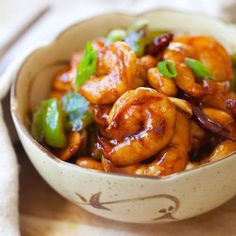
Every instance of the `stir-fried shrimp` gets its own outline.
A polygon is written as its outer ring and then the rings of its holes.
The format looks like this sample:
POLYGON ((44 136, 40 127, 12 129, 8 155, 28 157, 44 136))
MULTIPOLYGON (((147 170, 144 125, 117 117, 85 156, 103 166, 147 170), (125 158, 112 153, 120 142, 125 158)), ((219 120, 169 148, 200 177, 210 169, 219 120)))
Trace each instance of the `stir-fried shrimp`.
POLYGON ((187 57, 194 57, 194 51, 191 46, 181 40, 175 39, 169 46, 164 53, 163 57, 165 60, 173 62, 175 65, 178 73, 177 74, 177 78, 176 76, 175 81, 178 87, 188 94, 195 97, 195 96, 198 97, 203 95, 207 92, 205 88, 201 84, 197 83, 195 78, 194 75, 191 70, 188 66, 184 64, 184 59, 187 57))
POLYGON ((149 84, 158 91, 168 96, 175 96, 177 93, 177 87, 175 83, 172 79, 166 77, 161 73, 159 71, 157 67, 156 67, 149 69, 147 75, 147 79, 149 84))
POLYGON ((147 71, 149 69, 155 67, 157 63, 157 59, 154 57, 150 55, 147 55, 140 58, 140 67, 141 67, 145 70, 147 71))
POLYGON ((234 119, 236 119, 236 97, 234 93, 233 96, 231 92, 230 96, 231 94, 231 97, 226 99, 225 102, 227 110, 233 115, 234 119))
POLYGON ((120 168, 115 167, 109 160, 103 159, 103 164, 105 171, 110 172, 119 172, 129 174, 143 175, 152 176, 160 176, 167 175, 184 170, 188 161, 188 154, 190 135, 190 129, 189 124, 187 119, 184 115, 179 112, 177 112, 176 118, 176 122, 174 134, 169 144, 159 153, 153 156, 156 158, 149 164, 134 164, 126 167, 120 168))
POLYGON ((137 58, 136 63, 136 75, 135 80, 133 84, 132 89, 133 89, 144 86, 146 83, 147 77, 147 73, 148 69, 149 69, 156 66, 157 63, 157 59, 150 55, 147 55, 140 58, 137 58))
POLYGON ((116 172, 133 175, 156 176, 163 176, 175 173, 217 160, 236 152, 236 78, 233 73, 236 72, 236 59, 233 65, 231 57, 223 46, 213 38, 209 36, 197 36, 185 35, 176 38, 172 32, 148 32, 147 23, 145 26, 131 27, 126 31, 120 30, 109 33, 106 38, 97 38, 87 42, 85 48, 74 52, 66 67, 57 73, 52 79, 52 89, 49 93, 49 99, 42 102, 37 110, 32 115, 32 135, 39 142, 49 147, 51 151, 61 159, 85 168, 108 172, 116 172))
POLYGON ((118 140, 115 144, 111 141, 101 138, 100 142, 103 147, 103 152, 104 156, 118 166, 124 166, 133 164, 141 161, 153 155, 162 149, 170 141, 174 131, 176 116, 176 111, 175 107, 168 98, 152 89, 146 88, 139 88, 137 89, 126 92, 121 98, 116 101, 109 115, 108 122, 109 125, 107 129, 109 131, 115 129, 119 132, 118 140), (124 119, 129 121, 130 126, 124 126, 124 119), (127 112, 131 110, 132 112, 127 112))
POLYGON ((123 167, 118 167, 114 166, 114 165, 111 161, 107 159, 103 156, 102 158, 102 162, 103 166, 105 172, 113 172, 126 174, 130 174, 134 175, 136 171, 140 166, 140 163, 127 166, 123 167))
POLYGON ((184 170, 187 164, 188 160, 188 155, 190 136, 190 129, 189 124, 187 119, 184 115, 179 112, 177 112, 176 120, 176 124, 174 134, 169 144, 160 153, 156 155, 155 160, 149 164, 142 165, 137 169, 135 173, 139 175, 158 176, 168 175, 174 173, 184 170))
POLYGON ((108 120, 109 114, 112 108, 112 106, 110 105, 91 105, 92 114, 93 118, 96 122, 98 126, 98 129, 102 136, 108 138, 112 138, 111 134, 106 131, 106 129, 108 125, 108 120))
MULTIPOLYGON (((70 69, 69 73, 71 80, 71 82, 72 84, 74 80, 75 81, 77 73, 79 63, 80 63, 83 58, 84 53, 83 50, 82 50, 75 52, 72 56, 72 57, 70 61, 70 69)), ((92 41, 92 45, 95 50, 100 51, 105 47, 105 42, 104 38, 98 38, 92 41)))
POLYGON ((108 122, 107 122, 109 114, 112 108, 112 106, 110 105, 91 105, 92 114, 95 121, 95 122, 101 126, 105 127, 108 126, 108 122))
POLYGON ((59 72, 61 73, 57 73, 54 80, 53 79, 52 88, 55 90, 62 91, 66 92, 72 90, 72 86, 71 84, 72 78, 70 70, 70 68, 66 68, 59 72))
POLYGON ((186 66, 184 61, 186 57, 191 58, 198 59, 215 77, 217 81, 226 81, 231 80, 233 76, 232 65, 230 58, 227 53, 225 49, 216 41, 212 38, 208 36, 188 36, 184 37, 175 38, 173 42, 169 45, 168 49, 164 53, 164 59, 171 61, 175 64, 179 75, 175 79, 176 83, 180 89, 184 91, 188 94, 194 97, 198 97, 208 93, 207 88, 205 88, 203 84, 198 83, 193 73, 188 66, 186 66))
MULTIPOLYGON (((70 66, 57 73, 54 80, 53 79, 52 88, 56 91, 65 91, 63 92, 71 91, 73 88, 73 84, 72 84, 76 77, 78 65, 82 59, 83 57, 83 52, 82 50, 73 54, 70 61, 70 66)), ((93 40, 92 44, 96 50, 101 51, 104 47, 105 44, 103 43, 105 42, 103 38, 98 38, 100 39, 93 40)), ((55 92, 54 95, 56 95, 55 92)))
POLYGON ((233 77, 232 63, 230 58, 224 47, 211 37, 207 36, 196 36, 194 37, 189 37, 188 43, 194 50, 196 54, 196 56, 208 69, 208 70, 212 72, 215 77, 217 81, 224 81, 231 80, 233 77))
POLYGON ((206 86, 209 92, 210 93, 201 98, 201 102, 206 106, 227 111, 229 111, 229 109, 227 107, 226 100, 234 96, 230 92, 230 81, 219 82, 211 81, 207 81, 206 84, 206 86))
POLYGON ((197 83, 194 75, 189 67, 183 63, 175 65, 178 72, 177 76, 175 79, 177 86, 189 95, 195 97, 199 97, 204 95, 207 94, 207 89, 203 86, 205 85, 197 83))
POLYGON ((233 76, 232 63, 230 58, 223 46, 219 44, 216 40, 209 36, 186 36, 184 37, 178 37, 174 39, 173 44, 171 43, 168 48, 164 56, 165 59, 173 61, 175 63, 179 63, 184 62, 185 57, 190 57, 197 59, 211 71, 216 78, 217 81, 224 81, 231 80, 233 76))
POLYGON ((109 104, 115 102, 121 95, 132 87, 135 80, 136 68, 136 56, 135 54, 126 43, 121 42, 117 42, 110 45, 104 48, 101 52, 99 56, 98 61, 96 72, 96 76, 89 79, 81 88, 79 92, 87 99, 94 104, 109 104))
POLYGON ((106 42, 105 38, 101 37, 99 38, 98 38, 94 40, 92 40, 92 44, 93 48, 97 51, 102 51, 104 48, 106 44, 106 42))

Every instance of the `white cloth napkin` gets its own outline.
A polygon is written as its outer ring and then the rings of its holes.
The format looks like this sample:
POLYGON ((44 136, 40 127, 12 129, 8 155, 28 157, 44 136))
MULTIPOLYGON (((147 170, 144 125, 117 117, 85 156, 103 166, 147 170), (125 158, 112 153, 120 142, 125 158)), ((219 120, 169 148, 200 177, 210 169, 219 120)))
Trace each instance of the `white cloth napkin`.
MULTIPOLYGON (((12 36, 17 29, 29 19, 40 8, 44 6, 48 3, 52 5, 52 10, 50 14, 38 24, 36 28, 24 37, 22 41, 12 51, 14 57, 21 54, 21 52, 46 38, 50 39, 64 27, 74 22, 88 17, 94 15, 110 11, 122 11, 134 13, 140 12, 159 7, 201 12, 224 18, 236 23, 236 17, 234 17, 234 9, 236 9, 236 1, 232 0, 180 0, 176 1, 170 0, 163 1, 143 0, 78 0, 69 0, 65 1, 61 0, 41 0, 36 1, 24 0, 19 1, 15 0, 0 0, 0 47, 12 36)), ((18 213, 18 169, 16 157, 13 150, 3 118, 2 109, 0 103, 0 236, 19 236, 18 213)), ((4 76, 0 76, 0 101, 8 90, 11 81, 6 81, 4 76)), ((120 235, 119 232, 104 231, 102 235, 120 235)), ((131 232, 122 232, 122 235, 130 236, 134 234, 131 232)), ((100 235, 99 230, 93 229, 93 235, 100 235)))
MULTIPOLYGON (((2 109, 2 105, 0 102, 0 235, 9 236, 19 236, 18 211, 18 168, 16 156, 9 137, 8 133, 7 128, 4 122, 2 109)), ((0 101, 7 92, 11 81, 5 81, 3 84, 1 80, 0 87, 0 101)))

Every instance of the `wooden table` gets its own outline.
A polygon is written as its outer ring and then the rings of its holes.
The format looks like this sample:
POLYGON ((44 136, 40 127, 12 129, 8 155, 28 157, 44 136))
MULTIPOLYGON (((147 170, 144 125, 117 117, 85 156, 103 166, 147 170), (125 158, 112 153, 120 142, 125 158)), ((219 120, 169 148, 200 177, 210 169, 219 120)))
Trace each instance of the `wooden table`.
POLYGON ((22 236, 85 236, 96 235, 133 235, 159 235, 164 236, 168 235, 195 236, 211 236, 209 235, 220 236, 224 235, 229 236, 236 236, 236 197, 221 207, 208 213, 195 218, 175 223, 160 225, 141 225, 118 223, 95 216, 87 212, 64 199, 51 189, 35 170, 26 156, 20 144, 17 144, 16 148, 20 165, 20 223, 22 236))

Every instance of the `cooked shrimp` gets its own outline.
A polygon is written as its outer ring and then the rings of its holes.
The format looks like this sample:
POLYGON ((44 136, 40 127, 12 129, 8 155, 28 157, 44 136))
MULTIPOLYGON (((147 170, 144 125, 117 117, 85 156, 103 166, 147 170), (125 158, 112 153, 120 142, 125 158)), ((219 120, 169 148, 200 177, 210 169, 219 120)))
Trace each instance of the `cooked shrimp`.
POLYGON ((203 108, 202 110, 210 119, 211 120, 216 123, 220 125, 224 128, 229 131, 230 135, 230 139, 231 138, 235 140, 236 140, 236 123, 231 115, 224 111, 212 108, 203 108))
POLYGON ((235 93, 233 97, 232 95, 233 98, 227 98, 225 101, 226 106, 228 111, 230 111, 230 112, 233 116, 235 120, 236 118, 236 98, 235 93))
POLYGON ((106 129, 108 125, 108 117, 110 112, 112 108, 112 106, 110 105, 91 105, 90 107, 91 109, 93 118, 97 124, 98 125, 98 129, 102 136, 110 139, 111 138, 112 138, 110 134, 106 132, 106 129))
POLYGON ((198 97, 208 93, 207 88, 202 84, 197 83, 193 74, 189 67, 184 64, 184 58, 188 57, 197 59, 216 77, 217 81, 226 81, 231 80, 233 76, 232 65, 230 58, 225 49, 216 41, 212 37, 206 36, 187 36, 183 37, 175 38, 174 40, 165 51, 163 56, 165 60, 172 61, 176 66, 178 74, 175 80, 178 86, 179 87, 188 94, 194 97, 198 97))
POLYGON ((187 119, 184 115, 177 111, 175 131, 173 136, 169 144, 159 153, 155 156, 155 160, 148 164, 135 164, 128 166, 120 168, 115 167, 109 160, 103 158, 103 164, 105 172, 117 172, 129 174, 143 175, 152 176, 160 176, 167 175, 178 172, 184 170, 187 164, 188 160, 188 156, 190 133, 190 129, 189 124, 187 119))
POLYGON ((82 60, 83 56, 83 52, 82 50, 74 53, 73 54, 71 58, 70 65, 70 66, 73 71, 74 69, 75 74, 76 73, 79 62, 82 60))
POLYGON ((98 38, 97 38, 93 40, 92 39, 92 44, 93 48, 97 51, 102 51, 104 48, 106 44, 106 39, 102 37, 98 38))
POLYGON ((177 111, 176 121, 176 125, 175 129, 174 134, 169 144, 157 155, 155 160, 149 164, 145 164, 140 166, 135 172, 137 175, 160 176, 167 175, 178 172, 184 170, 187 164, 188 160, 188 155, 190 135, 190 129, 189 124, 187 119, 184 115, 177 111))
MULTIPOLYGON (((53 88, 57 90, 68 91, 72 90, 73 86, 73 83, 76 77, 77 73, 78 66, 83 57, 84 54, 83 49, 72 54, 72 56, 70 62, 70 66, 61 71, 56 77, 53 82, 53 88)), ((101 51, 105 44, 103 38, 99 38, 92 41, 92 44, 95 50, 100 51, 101 51)))
POLYGON ((209 93, 201 98, 201 102, 206 106, 212 107, 218 109, 225 110, 223 111, 228 111, 226 101, 229 97, 230 82, 229 81, 221 82, 212 82, 208 81, 207 84, 208 89, 209 93))
POLYGON ((104 156, 118 166, 125 166, 137 163, 155 154, 168 144, 172 137, 174 131, 176 116, 176 111, 175 107, 167 97, 152 89, 140 87, 139 89, 129 91, 119 98, 114 105, 109 115, 107 132, 112 132, 113 129, 116 129, 117 138, 119 141, 100 138, 100 142, 103 148, 103 152, 104 156), (124 120, 128 121, 129 125, 125 125, 124 120))
POLYGON ((66 67, 58 73, 56 74, 55 78, 52 83, 52 87, 54 90, 65 91, 63 92, 71 91, 72 89, 72 82, 71 84, 72 78, 70 68, 66 67))
POLYGON ((176 77, 174 79, 178 87, 191 96, 196 97, 200 97, 206 94, 207 94, 207 89, 203 86, 205 85, 197 83, 195 78, 194 75, 189 67, 183 63, 176 65, 176 69, 178 73, 176 77))
POLYGON ((157 64, 157 59, 150 55, 146 55, 140 58, 140 63, 141 67, 145 69, 146 71, 151 68, 155 67, 157 64))
POLYGON ((107 159, 103 156, 102 159, 102 164, 105 172, 112 172, 128 174, 134 175, 136 171, 140 166, 140 164, 136 164, 124 167, 118 167, 114 166, 112 162, 107 159))
POLYGON ((169 61, 173 62, 175 64, 179 64, 184 63, 185 56, 186 57, 193 57, 194 59, 194 50, 187 42, 187 40, 185 43, 182 39, 185 37, 181 37, 177 38, 173 38, 175 39, 172 41, 164 52, 163 55, 163 59, 169 61), (183 42, 181 42, 182 40, 183 42))
MULTIPOLYGON (((71 58, 70 65, 70 73, 71 81, 74 81, 76 77, 78 66, 81 61, 83 58, 84 53, 83 50, 81 50, 74 53, 71 58)), ((92 41, 92 45, 95 50, 99 52, 104 48, 105 44, 105 39, 103 38, 98 38, 92 41)))
POLYGON ((157 67, 156 67, 149 69, 147 75, 147 79, 149 83, 153 88, 162 93, 168 96, 175 96, 177 93, 177 87, 173 79, 165 77, 164 75, 160 73, 157 67))
POLYGON ((194 48, 196 55, 197 59, 201 61, 203 65, 205 65, 212 74, 216 77, 217 81, 227 81, 232 79, 233 78, 233 74, 232 65, 231 59, 224 47, 211 37, 207 36, 197 36, 193 37, 190 37, 189 42, 190 45, 194 48))
POLYGON ((216 147, 212 153, 206 160, 210 162, 218 160, 225 157, 226 156, 231 154, 235 152, 236 152, 236 142, 234 141, 229 140, 225 140, 217 146, 216 147))
POLYGON ((112 108, 112 106, 110 105, 91 105, 91 107, 90 107, 92 112, 93 118, 98 125, 99 123, 99 125, 104 127, 108 126, 107 120, 110 112, 112 108))
POLYGON ((121 95, 132 87, 135 80, 136 70, 136 55, 125 42, 117 42, 113 43, 106 47, 99 54, 95 77, 92 76, 88 81, 83 84, 79 91, 80 93, 92 103, 101 105, 114 103, 121 95))
POLYGON ((76 161, 75 163, 79 166, 83 168, 93 169, 97 170, 102 171, 104 170, 101 162, 98 161, 90 157, 79 157, 76 161))
POLYGON ((144 86, 146 82, 147 77, 147 73, 148 69, 149 69, 156 66, 157 62, 157 59, 151 56, 151 55, 147 55, 140 58, 137 58, 136 63, 136 72, 135 81, 133 84, 132 89, 136 89, 136 88, 144 86))
POLYGON ((194 97, 198 97, 203 95, 207 92, 203 85, 199 84, 195 81, 195 79, 194 75, 191 70, 188 66, 184 64, 184 59, 187 57, 194 57, 194 51, 192 47, 185 42, 178 42, 182 40, 178 38, 171 42, 170 44, 166 50, 165 51, 163 56, 164 60, 170 61, 174 63, 176 67, 177 73, 177 77, 173 79, 176 82, 177 86, 188 94, 194 97))

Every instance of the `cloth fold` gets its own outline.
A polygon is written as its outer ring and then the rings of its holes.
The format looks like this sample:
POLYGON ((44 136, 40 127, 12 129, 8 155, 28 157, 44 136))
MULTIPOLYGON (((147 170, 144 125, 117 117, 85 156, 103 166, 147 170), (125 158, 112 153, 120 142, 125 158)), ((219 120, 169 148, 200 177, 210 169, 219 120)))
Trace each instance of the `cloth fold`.
MULTIPOLYGON (((21 1, 13 0, 6 1, 0 0, 0 32, 2 36, 5 33, 12 34, 24 21, 38 7, 48 4, 52 5, 53 10, 49 16, 31 32, 24 39, 13 52, 18 55, 27 48, 32 46, 46 38, 51 38, 63 28, 72 23, 91 16, 111 11, 121 11, 135 13, 154 9, 155 8, 173 8, 181 10, 195 11, 209 14, 214 16, 218 16, 236 23, 236 18, 234 12, 236 8, 236 2, 233 0, 200 0, 196 1, 192 0, 182 0, 174 1, 168 0, 164 1, 142 0, 86 0, 71 0, 67 1, 49 0, 36 1, 24 0, 21 1)), ((3 119, 2 107, 0 104, 0 236, 19 236, 18 211, 18 168, 16 156, 10 140, 6 126, 3 119)), ((9 88, 12 79, 6 80, 10 76, 0 76, 0 100, 5 96, 9 88)), ((3 39, 7 40, 10 37, 3 37, 0 42, 0 46, 4 43, 3 39)), ((134 235, 128 232, 122 235, 134 235)), ((5 75, 10 72, 7 70, 5 75)), ((96 232, 93 233, 97 236, 96 232)))
POLYGON ((18 168, 16 156, 13 149, 6 126, 3 119, 2 106, 0 104, 0 133, 1 131, 0 140, 0 235, 9 236, 19 236, 18 211, 18 168))

